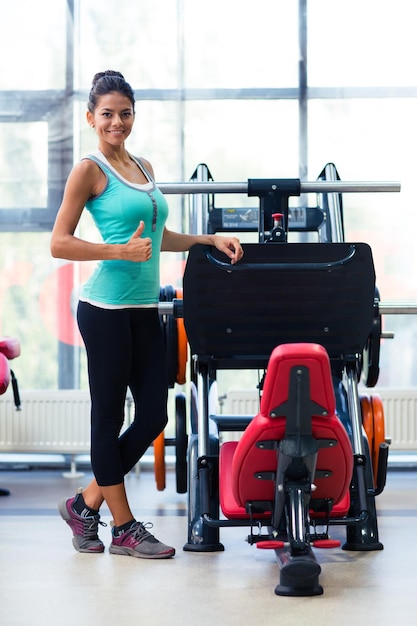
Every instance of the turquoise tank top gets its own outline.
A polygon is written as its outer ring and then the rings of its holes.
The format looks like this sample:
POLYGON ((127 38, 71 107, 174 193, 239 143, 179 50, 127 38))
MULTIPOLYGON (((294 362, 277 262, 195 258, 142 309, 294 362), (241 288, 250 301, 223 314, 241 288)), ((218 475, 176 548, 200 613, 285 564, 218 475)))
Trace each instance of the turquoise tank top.
POLYGON ((152 238, 152 258, 144 262, 136 262, 120 260, 104 260, 99 262, 93 274, 82 288, 80 299, 105 308, 122 308, 136 306, 156 306, 159 300, 160 282, 160 249, 165 224, 168 214, 168 206, 165 198, 140 160, 135 159, 149 181, 149 184, 141 185, 127 181, 114 169, 101 152, 97 152, 86 157, 96 163, 105 174, 107 182, 103 192, 86 203, 86 208, 91 214, 104 242, 111 244, 127 243, 143 219, 145 227, 142 236, 152 238))

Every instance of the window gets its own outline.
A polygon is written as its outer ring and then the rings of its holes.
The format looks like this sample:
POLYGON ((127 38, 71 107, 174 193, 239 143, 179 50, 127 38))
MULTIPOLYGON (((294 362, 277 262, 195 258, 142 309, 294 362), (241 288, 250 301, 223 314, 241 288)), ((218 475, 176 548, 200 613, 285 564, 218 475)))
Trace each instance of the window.
MULTIPOLYGON (((136 125, 128 149, 152 161, 159 183, 187 180, 200 162, 206 162, 216 181, 245 181, 251 177, 298 177, 313 181, 327 162, 334 162, 343 180, 401 180, 402 194, 345 194, 344 203, 347 238, 367 241, 373 247, 380 297, 387 301, 415 301, 416 280, 409 268, 416 266, 416 247, 413 240, 415 115, 417 92, 413 77, 416 46, 411 20, 402 19, 414 9, 413 0, 336 3, 326 0, 264 0, 256 5, 248 0, 214 0, 210 4, 192 0, 42 0, 32 3, 16 0, 3 8, 2 58, 12 60, 1 69, 0 90, 0 333, 20 336, 23 351, 17 368, 22 388, 86 387, 86 374, 74 317, 78 290, 92 266, 52 260, 49 253, 49 234, 72 164, 97 146, 94 133, 85 121, 86 102, 94 73, 108 68, 121 70, 136 92, 137 104, 136 125)), ((381 353, 381 384, 395 386, 416 385, 417 321, 399 316, 384 319, 384 327, 397 333, 394 341, 385 341, 381 353), (405 372, 399 360, 408 363, 405 372)), ((180 284, 184 257, 163 255, 162 283, 180 284)), ((171 195, 169 226, 178 229, 187 223, 187 199, 171 195)), ((225 195, 216 204, 254 205, 254 199, 225 195)), ((83 215, 79 230, 83 236, 97 237, 88 215, 83 215)))

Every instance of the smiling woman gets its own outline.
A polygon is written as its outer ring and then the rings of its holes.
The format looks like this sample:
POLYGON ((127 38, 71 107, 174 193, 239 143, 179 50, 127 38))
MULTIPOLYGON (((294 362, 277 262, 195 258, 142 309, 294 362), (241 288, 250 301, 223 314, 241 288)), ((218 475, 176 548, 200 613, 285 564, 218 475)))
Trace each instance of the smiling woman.
POLYGON ((215 246, 232 265, 241 259, 243 252, 238 239, 230 236, 181 234, 168 230, 165 225, 168 213, 167 202, 155 183, 153 170, 148 160, 130 155, 125 145, 133 127, 135 103, 133 90, 120 72, 109 70, 94 75, 88 103, 87 121, 96 131, 99 149, 75 165, 70 173, 51 236, 52 256, 75 261, 99 261, 94 273, 82 288, 77 311, 77 320, 86 349, 91 400, 91 460, 94 478, 84 491, 61 503, 59 511, 74 533, 73 545, 79 552, 102 553, 105 547, 98 536, 99 508, 106 501, 114 520, 110 552, 148 559, 170 558, 176 551, 155 539, 145 525, 135 520, 127 499, 124 480, 168 423, 167 408, 168 384, 164 339, 158 312, 160 285, 159 267, 161 251, 187 251, 196 243, 215 246), (91 213, 103 242, 92 242, 76 236, 75 232, 84 207, 91 213), (132 393, 135 408, 134 419, 122 433, 127 389, 132 393), (111 369, 105 364, 110 353, 112 361, 111 369))

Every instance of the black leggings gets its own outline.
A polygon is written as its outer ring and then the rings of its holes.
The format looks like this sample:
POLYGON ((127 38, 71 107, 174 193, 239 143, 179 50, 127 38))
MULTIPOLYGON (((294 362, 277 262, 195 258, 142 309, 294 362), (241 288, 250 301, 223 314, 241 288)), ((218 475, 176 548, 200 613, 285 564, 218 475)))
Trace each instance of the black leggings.
POLYGON ((79 301, 77 315, 78 323, 87 353, 89 382, 91 398, 91 464, 97 482, 101 487, 123 483, 124 475, 131 470, 167 424, 167 375, 164 342, 157 308, 104 309, 79 301), (133 421, 120 436, 123 424, 126 394, 128 387, 131 391, 135 408, 133 421))

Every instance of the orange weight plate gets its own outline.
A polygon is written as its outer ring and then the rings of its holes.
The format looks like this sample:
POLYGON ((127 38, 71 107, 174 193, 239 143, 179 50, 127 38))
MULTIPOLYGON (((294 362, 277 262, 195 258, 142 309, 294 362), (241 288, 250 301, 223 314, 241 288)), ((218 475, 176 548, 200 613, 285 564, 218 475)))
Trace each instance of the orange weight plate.
POLYGON ((154 453, 154 470, 157 489, 159 491, 163 491, 166 486, 166 476, 165 453, 165 437, 164 431, 153 441, 154 453))
POLYGON ((374 435, 373 442, 373 455, 372 453, 373 461, 374 477, 376 478, 378 469, 379 453, 380 445, 385 442, 385 436, 384 413, 383 404, 379 395, 372 395, 371 400, 373 412, 374 435))
MULTIPOLYGON (((177 318, 177 333, 178 355, 177 384, 185 384, 186 380, 186 367, 188 355, 188 342, 184 324, 183 318, 177 318)), ((176 298, 181 299, 183 298, 183 293, 182 289, 176 289, 176 298)))
POLYGON ((361 405, 362 419, 362 423, 367 436, 369 446, 372 455, 373 448, 374 430, 374 424, 373 411, 371 401, 368 396, 361 396, 360 401, 361 405))

